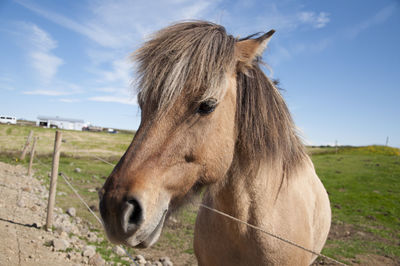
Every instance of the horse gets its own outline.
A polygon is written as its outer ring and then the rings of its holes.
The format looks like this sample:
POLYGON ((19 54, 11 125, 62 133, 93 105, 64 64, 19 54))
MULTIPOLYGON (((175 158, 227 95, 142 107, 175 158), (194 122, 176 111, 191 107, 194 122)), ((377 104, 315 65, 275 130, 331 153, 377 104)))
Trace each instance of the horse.
MULTIPOLYGON (((222 212, 319 253, 326 240, 330 228, 331 212, 327 192, 317 175, 295 126, 285 102, 278 89, 264 73, 261 67, 261 56, 275 30, 239 39, 227 34, 224 27, 207 21, 187 21, 171 25, 155 33, 132 56, 136 66, 138 95, 138 104, 141 110, 141 123, 131 143, 99 192, 101 214, 107 236, 111 242, 122 244, 137 248, 146 248, 152 246, 160 236, 166 217, 196 191, 203 191, 202 204, 222 212)), ((260 231, 222 216, 205 208, 200 208, 195 222, 194 250, 199 265, 310 265, 317 257, 313 254, 264 234, 260 231)))

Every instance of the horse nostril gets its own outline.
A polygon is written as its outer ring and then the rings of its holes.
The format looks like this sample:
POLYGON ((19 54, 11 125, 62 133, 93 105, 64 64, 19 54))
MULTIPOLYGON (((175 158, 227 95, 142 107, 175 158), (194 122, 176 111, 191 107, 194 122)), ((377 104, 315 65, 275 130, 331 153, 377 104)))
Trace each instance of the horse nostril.
POLYGON ((123 226, 126 232, 129 231, 136 229, 142 222, 143 220, 143 210, 138 200, 134 198, 128 198, 130 199, 126 199, 125 204, 124 217, 123 222, 124 226, 123 226))

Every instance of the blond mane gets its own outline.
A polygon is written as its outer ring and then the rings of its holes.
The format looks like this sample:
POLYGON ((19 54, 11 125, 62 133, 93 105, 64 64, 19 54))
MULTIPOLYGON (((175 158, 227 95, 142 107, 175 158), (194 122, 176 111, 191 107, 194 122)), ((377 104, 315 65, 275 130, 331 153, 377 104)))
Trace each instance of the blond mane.
MULTIPOLYGON (((201 101, 208 98, 214 98, 218 100, 224 95, 223 84, 227 72, 231 71, 235 64, 235 42, 241 41, 227 34, 224 27, 206 21, 193 21, 175 24, 158 32, 138 50, 134 54, 134 59, 137 63, 138 83, 139 92, 138 98, 141 108, 148 107, 160 113, 165 112, 182 93, 186 95, 200 95, 197 100, 201 101)), ((237 111, 236 115, 238 136, 235 150, 243 155, 247 162, 258 162, 264 158, 273 158, 281 164, 283 171, 283 176, 288 176, 306 154, 304 147, 296 132, 290 113, 279 91, 265 75, 259 65, 259 60, 255 60, 252 67, 248 69, 237 68, 237 111)), ((243 39, 250 39, 256 35, 252 35, 243 39)))
POLYGON ((220 99, 224 93, 221 86, 225 80, 225 73, 234 67, 234 47, 235 39, 231 36, 226 34, 224 27, 208 22, 196 21, 175 24, 158 32, 138 50, 132 55, 137 64, 138 82, 137 86, 139 89, 138 100, 141 107, 145 103, 162 112, 163 112, 183 93, 190 95, 200 95, 199 101, 211 98, 220 99))

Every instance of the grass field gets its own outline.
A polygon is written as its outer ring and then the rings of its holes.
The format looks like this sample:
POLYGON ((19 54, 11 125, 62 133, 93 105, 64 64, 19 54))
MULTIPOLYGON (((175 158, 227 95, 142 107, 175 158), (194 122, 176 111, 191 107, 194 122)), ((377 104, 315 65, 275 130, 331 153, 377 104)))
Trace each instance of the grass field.
MULTIPOLYGON (((378 264, 400 265, 400 150, 388 147, 376 146, 366 147, 341 147, 337 150, 330 147, 308 148, 316 169, 330 196, 333 218, 331 232, 327 243, 322 253, 350 264, 362 263, 376 260, 378 264)), ((89 204, 97 206, 97 192, 92 192, 102 185, 113 167, 96 159, 93 154, 115 164, 125 151, 132 139, 132 134, 117 134, 63 131, 62 155, 60 161, 60 171, 70 177, 72 183, 89 204), (75 169, 80 168, 80 173, 75 169)), ((140 255, 157 258, 168 255, 176 265, 190 265, 195 264, 192 246, 194 224, 197 210, 192 206, 187 206, 168 222, 158 243, 149 250, 140 250, 140 255)), ((48 182, 55 130, 26 126, 0 125, 0 161, 15 164, 27 164, 28 158, 21 162, 17 160, 30 130, 34 130, 34 134, 39 137, 38 148, 38 161, 34 163, 35 176, 48 182)), ((91 222, 93 230, 102 230, 97 222, 78 200, 62 180, 58 181, 58 192, 65 192, 65 195, 57 196, 56 205, 64 209, 72 206, 77 209, 77 215, 91 222)), ((111 255, 108 242, 104 242, 98 245, 98 250, 106 259, 129 264, 111 255)))

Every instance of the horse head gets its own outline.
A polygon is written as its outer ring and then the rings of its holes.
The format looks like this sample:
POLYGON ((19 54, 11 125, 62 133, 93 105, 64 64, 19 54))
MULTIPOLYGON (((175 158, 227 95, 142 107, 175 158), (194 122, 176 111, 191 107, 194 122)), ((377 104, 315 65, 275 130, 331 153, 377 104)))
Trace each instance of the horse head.
POLYGON ((222 26, 206 22, 186 22, 176 24, 160 31, 134 54, 138 69, 138 102, 141 109, 141 124, 131 144, 106 181, 100 192, 100 210, 108 237, 111 241, 135 247, 148 247, 155 243, 159 237, 168 212, 180 203, 192 191, 201 186, 222 182, 232 163, 238 145, 240 130, 236 122, 238 117, 246 114, 238 114, 237 74, 246 72, 261 54, 274 30, 257 38, 247 38, 239 40, 227 34, 222 26))

